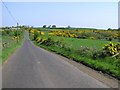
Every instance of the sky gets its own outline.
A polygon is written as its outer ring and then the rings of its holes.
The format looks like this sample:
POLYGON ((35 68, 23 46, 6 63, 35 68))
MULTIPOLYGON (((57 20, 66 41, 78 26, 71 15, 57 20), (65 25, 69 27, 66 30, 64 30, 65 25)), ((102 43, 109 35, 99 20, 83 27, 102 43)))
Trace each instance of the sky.
POLYGON ((16 20, 14 21, 11 16, 8 12, 4 5, 2 3, 2 26, 14 26, 16 25, 16 21, 19 23, 19 25, 25 25, 36 26, 40 26, 47 25, 47 26, 51 25, 55 25, 58 27, 67 27, 68 25, 72 27, 89 28, 99 28, 103 29, 112 28, 118 28, 118 3, 116 2, 5 2, 5 4, 8 8, 12 15, 16 20))

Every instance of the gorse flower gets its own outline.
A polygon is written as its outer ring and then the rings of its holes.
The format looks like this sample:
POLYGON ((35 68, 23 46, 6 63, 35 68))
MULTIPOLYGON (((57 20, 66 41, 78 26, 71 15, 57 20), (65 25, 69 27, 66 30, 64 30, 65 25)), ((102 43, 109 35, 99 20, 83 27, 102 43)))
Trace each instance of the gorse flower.
POLYGON ((103 49, 106 53, 107 54, 111 56, 116 54, 120 52, 120 43, 114 44, 111 42, 109 44, 105 44, 103 48, 103 49))

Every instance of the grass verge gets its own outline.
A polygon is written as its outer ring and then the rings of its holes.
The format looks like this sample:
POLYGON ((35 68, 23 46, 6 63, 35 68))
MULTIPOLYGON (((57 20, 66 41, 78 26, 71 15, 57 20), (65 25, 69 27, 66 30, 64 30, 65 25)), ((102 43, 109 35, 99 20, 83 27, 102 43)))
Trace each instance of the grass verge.
POLYGON ((21 36, 21 40, 20 38, 19 42, 15 41, 11 39, 13 37, 11 36, 3 36, 2 38, 2 42, 7 42, 8 43, 9 41, 9 45, 6 47, 1 49, 2 51, 1 57, 0 64, 2 64, 7 60, 9 56, 15 52, 17 48, 18 48, 22 45, 23 41, 23 36, 21 36))
POLYGON ((15 50, 21 46, 22 42, 21 40, 21 42, 14 44, 10 47, 2 51, 2 60, 0 64, 3 64, 11 54, 15 52, 15 50))

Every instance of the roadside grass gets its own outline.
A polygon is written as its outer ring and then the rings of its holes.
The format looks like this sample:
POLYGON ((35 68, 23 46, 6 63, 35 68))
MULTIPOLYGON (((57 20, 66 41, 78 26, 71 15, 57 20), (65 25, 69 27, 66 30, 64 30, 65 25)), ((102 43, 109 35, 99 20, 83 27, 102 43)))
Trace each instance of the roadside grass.
MULTIPOLYGON (((7 47, 3 48, 0 49, 2 49, 2 53, 1 57, 0 64, 3 64, 8 58, 12 53, 14 53, 15 50, 19 47, 20 47, 23 41, 23 36, 20 36, 22 37, 18 40, 20 41, 18 42, 14 40, 12 40, 12 36, 7 35, 3 35, 2 38, 2 43, 7 42, 8 43, 7 47)), ((2 45, 1 44, 1 46, 2 46, 2 45)))

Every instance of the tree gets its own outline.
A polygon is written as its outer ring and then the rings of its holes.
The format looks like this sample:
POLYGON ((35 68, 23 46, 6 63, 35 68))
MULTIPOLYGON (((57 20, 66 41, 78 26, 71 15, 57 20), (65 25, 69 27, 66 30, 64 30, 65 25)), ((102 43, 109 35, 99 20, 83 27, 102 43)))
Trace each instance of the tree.
POLYGON ((71 28, 69 25, 67 28, 71 28))
POLYGON ((52 28, 56 28, 56 25, 52 25, 52 28))
POLYGON ((113 30, 110 28, 108 28, 108 30, 113 30))
POLYGON ((43 25, 43 28, 46 28, 46 25, 43 25))

